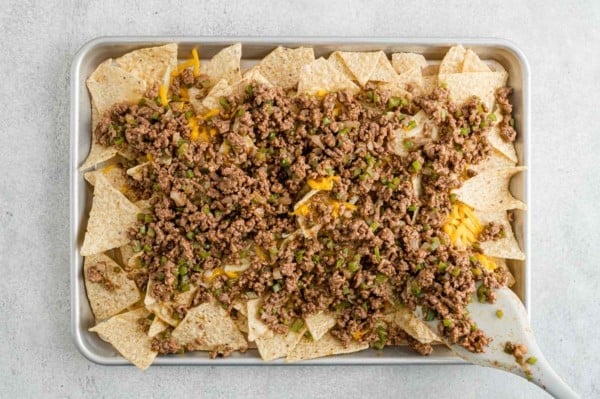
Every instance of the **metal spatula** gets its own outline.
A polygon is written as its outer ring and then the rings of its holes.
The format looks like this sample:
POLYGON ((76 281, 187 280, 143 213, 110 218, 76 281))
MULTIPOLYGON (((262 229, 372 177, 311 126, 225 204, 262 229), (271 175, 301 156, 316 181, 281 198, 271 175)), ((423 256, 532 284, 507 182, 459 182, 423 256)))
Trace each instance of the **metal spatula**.
MULTIPOLYGON (((473 353, 458 345, 446 342, 447 346, 456 354, 470 363, 504 370, 529 380, 557 398, 580 398, 577 394, 556 374, 544 357, 536 342, 531 328, 528 321, 526 311, 518 297, 508 288, 495 290, 497 298, 494 304, 481 303, 476 299, 469 304, 467 308, 473 321, 493 340, 483 353, 473 353), (517 362, 515 356, 506 352, 505 347, 507 342, 522 344, 526 346, 528 350, 522 365, 517 362), (530 359, 528 363, 525 359, 530 359)), ((434 333, 438 334, 438 327, 439 320, 424 322, 434 333)))

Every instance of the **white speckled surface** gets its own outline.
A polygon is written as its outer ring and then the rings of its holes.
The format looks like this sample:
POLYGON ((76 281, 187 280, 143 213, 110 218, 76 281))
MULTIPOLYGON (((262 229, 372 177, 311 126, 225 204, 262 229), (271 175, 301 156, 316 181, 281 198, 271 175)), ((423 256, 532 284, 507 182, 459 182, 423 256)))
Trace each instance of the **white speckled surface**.
POLYGON ((113 0, 99 2, 2 0, 0 8, 0 25, 3 35, 0 53, 2 85, 0 149, 0 248, 3 275, 0 282, 0 397, 179 397, 193 393, 197 397, 280 397, 320 398, 343 397, 515 397, 540 398, 548 396, 523 380, 500 372, 468 366, 372 367, 155 367, 143 373, 131 367, 104 367, 89 363, 76 351, 69 332, 68 229, 68 156, 69 68, 74 52, 88 40, 101 35, 147 34, 178 35, 319 35, 423 37, 500 37, 514 41, 530 60, 532 76, 532 246, 533 250, 532 323, 542 349, 559 374, 585 398, 600 397, 598 354, 600 350, 595 314, 600 308, 598 256, 593 255, 599 246, 600 194, 598 110, 600 99, 600 1, 557 2, 512 0, 487 2, 457 1, 449 8, 444 1, 369 1, 327 1, 261 2, 216 0, 193 6, 189 0, 176 7, 156 0, 120 2, 113 0))

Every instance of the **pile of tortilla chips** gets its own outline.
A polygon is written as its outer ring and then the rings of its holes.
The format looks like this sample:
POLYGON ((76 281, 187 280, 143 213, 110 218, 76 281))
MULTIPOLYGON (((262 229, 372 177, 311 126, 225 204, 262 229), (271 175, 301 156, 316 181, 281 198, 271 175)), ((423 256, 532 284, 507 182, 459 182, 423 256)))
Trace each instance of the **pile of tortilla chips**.
MULTIPOLYGON (((174 315, 173 309, 180 305, 191 306, 197 287, 178 294, 168 302, 162 302, 151 296, 152 282, 148 284, 147 294, 140 292, 132 279, 140 268, 140 248, 132 248, 128 233, 142 213, 149 212, 149 203, 136 197, 128 188, 128 179, 137 179, 148 163, 141 162, 126 171, 119 160, 130 156, 114 147, 103 146, 92 140, 91 151, 80 169, 86 171, 85 178, 93 187, 93 199, 84 240, 79 252, 85 257, 83 270, 88 298, 97 323, 90 331, 95 332, 139 368, 146 369, 158 354, 151 347, 152 338, 166 330, 185 349, 225 353, 256 348, 265 361, 283 358, 288 362, 365 350, 369 345, 353 341, 346 347, 329 333, 335 322, 335 313, 323 312, 296 321, 287 334, 276 334, 260 320, 261 297, 235 304, 232 315, 216 303, 203 303, 189 309, 182 321, 174 315), (87 277, 90 267, 103 275, 103 282, 93 282, 87 277), (152 319, 149 329, 142 328, 142 319, 152 319)), ((241 71, 242 46, 237 44, 225 48, 208 61, 200 63, 196 52, 191 60, 179 63, 177 44, 143 49, 103 62, 87 80, 92 102, 92 128, 112 105, 124 102, 137 103, 148 88, 157 83, 168 87, 171 78, 186 68, 208 75, 211 86, 206 96, 199 98, 197 89, 190 89, 188 100, 199 116, 218 111, 220 97, 242 92, 253 82, 282 87, 289 93, 304 93, 321 97, 328 92, 346 90, 357 94, 369 81, 387 89, 397 96, 427 94, 440 84, 446 86, 454 102, 461 103, 476 95, 491 109, 495 109, 495 91, 507 84, 508 74, 504 69, 493 69, 472 51, 459 46, 451 48, 438 66, 429 62, 420 54, 404 53, 387 54, 382 51, 364 52, 334 52, 327 58, 315 58, 313 49, 303 47, 294 49, 278 47, 249 70, 241 71)), ((478 173, 475 177, 465 179, 463 186, 455 192, 455 205, 445 229, 455 246, 473 245, 484 224, 494 221, 504 226, 505 234, 500 240, 480 243, 482 264, 488 268, 506 267, 506 259, 524 259, 511 227, 508 211, 515 209, 525 210, 526 206, 510 194, 509 185, 512 176, 521 171, 513 144, 502 140, 495 125, 487 136, 495 151, 488 159, 472 168, 478 173)), ((386 315, 380 322, 400 328, 422 343, 441 342, 411 311, 403 308, 386 315)), ((435 140, 436 132, 424 138, 423 127, 430 122, 422 110, 405 121, 411 128, 398 131, 398 154, 402 154, 404 139, 435 140)), ((213 273, 244 273, 244 265, 226 267, 213 273)), ((323 188, 316 184, 312 192, 295 207, 295 212, 323 188)), ((496 123, 506 116, 495 110, 496 123)), ((420 183, 418 176, 413 183, 418 192, 420 183)))

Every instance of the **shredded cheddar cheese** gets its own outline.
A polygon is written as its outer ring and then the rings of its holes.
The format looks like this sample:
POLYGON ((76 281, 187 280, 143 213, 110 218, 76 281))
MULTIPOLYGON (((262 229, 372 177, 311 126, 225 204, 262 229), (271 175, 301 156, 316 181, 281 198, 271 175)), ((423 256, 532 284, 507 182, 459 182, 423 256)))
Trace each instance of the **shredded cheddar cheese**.
POLYGON ((484 268, 491 271, 495 270, 497 266, 494 261, 490 258, 482 254, 478 253, 475 256, 484 268))
POLYGON ((116 167, 116 164, 111 164, 102 169, 102 173, 105 174, 111 173, 109 172, 116 167))
POLYGON ((307 203, 299 205, 294 211, 293 214, 297 216, 304 216, 308 215, 310 211, 310 207, 308 203, 307 203))
POLYGON ((470 245, 477 241, 477 237, 481 232, 484 229, 479 220, 470 207, 458 201, 453 207, 443 228, 443 231, 450 236, 452 244, 470 245))
POLYGON ((203 115, 202 118, 206 119, 219 115, 220 111, 218 108, 213 108, 203 115))
POLYGON ((334 182, 340 180, 340 176, 329 176, 327 177, 323 177, 316 179, 308 179, 307 183, 311 189, 329 191, 333 189, 334 182))
POLYGON ((167 87, 164 85, 160 85, 159 90, 159 96, 162 104, 165 108, 168 104, 167 91, 167 87))
POLYGON ((153 162, 153 157, 149 152, 146 156, 146 157, 149 162, 153 162))
POLYGON ((321 89, 316 92, 316 96, 321 98, 328 94, 329 93, 325 90, 321 89))
POLYGON ((199 76, 200 72, 200 63, 198 55, 198 52, 196 48, 195 47, 192 51, 192 57, 193 74, 195 77, 199 76))
POLYGON ((354 340, 359 341, 367 332, 367 330, 362 330, 360 331, 356 331, 352 333, 352 336, 354 340))

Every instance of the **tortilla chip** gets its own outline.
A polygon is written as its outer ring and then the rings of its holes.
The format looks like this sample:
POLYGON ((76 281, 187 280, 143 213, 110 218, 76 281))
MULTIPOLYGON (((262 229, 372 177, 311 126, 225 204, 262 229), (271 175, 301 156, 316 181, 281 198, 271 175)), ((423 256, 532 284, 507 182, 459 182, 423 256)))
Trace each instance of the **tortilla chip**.
POLYGON ((127 274, 117 263, 107 256, 103 254, 97 254, 85 258, 83 271, 87 294, 92 310, 97 320, 104 320, 126 309, 137 302, 141 296, 134 281, 127 278, 127 274), (88 271, 94 266, 103 277, 107 280, 108 284, 103 282, 93 282, 89 280, 88 271), (108 290, 107 285, 113 286, 108 290))
POLYGON ((115 60, 116 65, 146 82, 148 88, 155 84, 163 84, 166 75, 177 68, 177 61, 178 45, 174 43, 166 45, 141 49, 130 52, 115 60))
POLYGON ((442 60, 439 69, 439 74, 454 74, 462 72, 462 69, 466 51, 464 47, 460 45, 451 47, 442 60))
POLYGON ((224 80, 229 84, 233 84, 241 79, 240 63, 242 51, 242 47, 240 43, 238 43, 223 49, 213 57, 207 64, 204 72, 209 76, 210 82, 213 85, 222 80, 224 80))
POLYGON ((441 340, 438 336, 431 331, 427 325, 422 321, 409 309, 405 307, 401 307, 393 313, 386 315, 382 318, 386 323, 399 327, 415 339, 421 343, 428 344, 435 342, 440 342, 441 340))
POLYGON ((437 127, 428 117, 425 111, 421 110, 411 117, 406 118, 404 121, 407 125, 409 121, 415 121, 415 127, 407 130, 401 128, 395 131, 394 142, 394 151, 397 155, 404 156, 409 154, 408 150, 404 145, 405 140, 409 139, 416 145, 422 145, 438 138, 439 130, 437 127), (424 135, 426 124, 431 124, 430 136, 426 137, 424 135))
POLYGON ((302 360, 312 359, 327 356, 351 353, 367 349, 370 346, 366 343, 359 343, 355 341, 352 341, 345 347, 342 342, 328 333, 317 341, 304 337, 288 355, 286 358, 286 362, 292 362, 302 360))
POLYGON ((270 331, 267 325, 262 322, 259 315, 259 310, 262 304, 262 300, 259 298, 248 300, 246 306, 247 310, 248 324, 248 341, 254 341, 258 338, 261 337, 270 331))
POLYGON ((157 352, 151 350, 151 343, 152 339, 147 335, 142 326, 138 321, 151 315, 146 309, 142 308, 114 316, 110 319, 99 324, 88 330, 97 333, 104 340, 112 344, 115 349, 125 358, 131 362, 140 369, 145 370, 150 366, 157 354, 157 352))
POLYGON ((423 84, 421 90, 418 94, 421 95, 426 95, 432 93, 439 85, 439 80, 437 75, 432 75, 428 76, 424 74, 423 75, 423 84))
POLYGON ((382 82, 390 82, 395 81, 398 75, 384 52, 380 50, 380 56, 375 68, 369 78, 369 81, 382 82))
POLYGON ((490 212, 484 212, 475 210, 475 214, 479 219, 482 225, 492 222, 495 222, 499 224, 503 227, 505 233, 505 237, 492 241, 484 241, 479 243, 481 249, 484 255, 500 258, 524 260, 525 256, 521 250, 515 237, 506 211, 490 212))
POLYGON ((501 268, 506 273, 507 279, 506 285, 509 287, 513 287, 516 282, 515 278, 511 272, 509 268, 505 259, 499 258, 492 258, 493 262, 496 264, 497 268, 501 268))
POLYGON ((360 88, 356 85, 345 75, 334 67, 327 61, 323 58, 320 58, 308 64, 301 69, 298 86, 298 93, 302 94, 306 93, 311 94, 315 94, 323 91, 330 92, 334 92, 347 90, 353 93, 360 91, 360 88))
POLYGON ((242 314, 238 312, 235 316, 231 316, 238 329, 244 334, 247 336, 247 335, 249 331, 248 325, 248 321, 247 317, 242 314))
POLYGON ((295 49, 291 49, 282 47, 278 47, 261 60, 257 67, 259 72, 270 82, 274 85, 283 87, 285 89, 295 88, 298 84, 301 68, 315 60, 313 48, 300 47, 295 49))
POLYGON ((327 62, 335 69, 339 71, 343 75, 350 80, 354 80, 355 79, 352 73, 346 65, 344 61, 340 56, 339 52, 334 52, 328 57, 327 62))
POLYGON ((516 163, 497 150, 492 150, 491 154, 484 160, 479 163, 475 165, 470 166, 469 169, 474 171, 478 174, 489 170, 500 169, 514 167, 516 163))
POLYGON ((89 216, 86 235, 80 252, 82 256, 87 256, 103 252, 107 250, 121 246, 129 242, 129 238, 128 233, 129 229, 135 226, 137 222, 137 215, 141 210, 130 201, 121 193, 111 186, 107 179, 102 174, 96 175, 92 207, 89 216))
MULTIPOLYGON (((496 123, 489 131, 487 137, 491 145, 497 150, 516 163, 518 162, 518 159, 514 143, 509 141, 505 141, 500 135, 500 131, 496 123)), ((495 114, 498 122, 504 117, 497 111, 495 114)))
POLYGON ((493 109, 496 90, 506 85, 508 75, 504 72, 468 72, 470 73, 442 74, 438 76, 440 83, 445 84, 449 92, 450 97, 452 101, 460 105, 467 101, 470 97, 475 96, 479 98, 487 106, 489 110, 493 109))
POLYGON ((220 305, 211 302, 207 302, 189 310, 186 316, 176 329, 173 330, 171 335, 177 342, 188 350, 215 350, 220 351, 239 350, 243 351, 247 349, 247 344, 246 340, 226 311, 220 305))
MULTIPOLYGON (((222 79, 215 84, 215 85, 209 92, 205 98, 200 101, 201 107, 197 107, 197 102, 190 101, 192 105, 195 109, 197 113, 203 113, 211 109, 217 108, 221 108, 220 102, 219 100, 223 97, 227 97, 233 93, 233 87, 224 79, 222 79)), ((192 98, 192 92, 190 92, 190 99, 192 98)))
POLYGON ((151 162, 145 162, 128 169, 127 168, 126 174, 131 177, 135 180, 140 182, 143 178, 143 171, 150 166, 151 162))
POLYGON ((398 74, 400 74, 416 69, 420 71, 422 68, 426 68, 428 64, 424 56, 420 54, 412 53, 393 53, 391 62, 394 69, 398 74))
POLYGON ((235 86, 234 92, 240 94, 245 91, 248 85, 254 82, 265 85, 271 87, 273 86, 272 82, 263 75, 258 68, 253 68, 245 72, 242 78, 235 86))
POLYGON ((156 336, 167 329, 169 326, 169 324, 164 322, 160 318, 156 317, 155 317, 152 322, 149 328, 147 335, 152 338, 156 336))
POLYGON ((334 314, 331 312, 320 312, 309 316, 304 319, 307 328, 311 335, 314 340, 318 340, 330 330, 335 324, 336 320, 334 314))
POLYGON ((459 200, 477 210, 484 211, 501 211, 511 209, 519 209, 526 210, 527 206, 521 201, 513 197, 509 190, 509 184, 513 175, 526 169, 525 167, 514 167, 508 168, 485 171, 465 181, 462 187, 453 191, 459 200))
POLYGON ((297 332, 289 330, 287 334, 276 334, 271 331, 255 340, 261 358, 265 361, 269 361, 284 357, 291 353, 296 346, 300 341, 306 331, 306 327, 304 327, 297 332))
POLYGON ((177 292, 171 301, 165 302, 160 302, 151 295, 152 290, 155 282, 151 279, 149 279, 146 294, 144 300, 145 307, 159 318, 174 327, 178 326, 180 324, 180 320, 173 317, 173 309, 179 306, 188 306, 192 303, 197 287, 193 287, 189 290, 184 292, 177 292))
POLYGON ((144 251, 135 252, 133 248, 132 242, 131 242, 118 248, 116 252, 117 259, 128 271, 131 269, 137 269, 141 267, 141 256, 144 251))
POLYGON ((96 106, 99 115, 102 115, 111 108, 113 104, 124 102, 133 103, 137 103, 143 96, 147 87, 146 83, 140 78, 133 74, 113 64, 113 60, 109 59, 101 64, 93 73, 86 82, 89 91, 93 102, 96 106))
POLYGON ((476 53, 469 49, 465 53, 464 60, 462 68, 462 72, 491 72, 491 70, 479 57, 476 53))
POLYGON ((351 73, 355 80, 363 87, 369 80, 378 65, 379 59, 382 53, 381 51, 371 52, 339 52, 339 51, 332 54, 340 58, 351 73))
POLYGON ((83 164, 79 168, 80 172, 91 168, 103 162, 107 161, 116 156, 118 151, 116 147, 111 147, 102 145, 96 142, 97 141, 92 137, 92 142, 89 154, 83 164))
POLYGON ((102 174, 114 188, 125 195, 129 200, 134 201, 136 198, 135 194, 131 190, 127 180, 127 175, 121 166, 115 163, 114 163, 99 170, 85 173, 84 176, 85 180, 89 182, 93 186, 95 185, 96 177, 97 175, 102 174))
POLYGON ((424 82, 420 69, 413 69, 396 76, 395 80, 381 85, 382 89, 389 90, 392 96, 405 97, 409 97, 409 89, 413 90, 415 94, 420 94, 423 90, 424 82))

